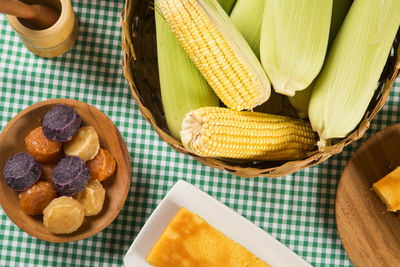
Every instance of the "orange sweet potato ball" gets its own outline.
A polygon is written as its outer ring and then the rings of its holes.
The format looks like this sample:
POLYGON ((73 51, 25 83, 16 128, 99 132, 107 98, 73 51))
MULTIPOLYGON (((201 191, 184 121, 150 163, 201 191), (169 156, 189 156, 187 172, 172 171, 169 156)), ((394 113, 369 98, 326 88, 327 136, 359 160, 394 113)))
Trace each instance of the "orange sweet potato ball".
POLYGON ((58 157, 62 150, 62 143, 57 141, 50 140, 44 136, 41 127, 37 127, 28 134, 25 139, 25 144, 29 154, 34 157, 37 161, 42 163, 45 162, 50 162, 58 157))

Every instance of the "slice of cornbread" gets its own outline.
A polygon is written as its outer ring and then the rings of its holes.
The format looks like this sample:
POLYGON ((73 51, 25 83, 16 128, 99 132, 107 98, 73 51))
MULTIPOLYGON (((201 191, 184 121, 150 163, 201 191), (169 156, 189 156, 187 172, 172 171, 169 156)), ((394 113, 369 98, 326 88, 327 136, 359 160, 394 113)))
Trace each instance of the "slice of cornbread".
POLYGON ((245 248, 227 237, 211 226, 203 219, 199 216, 190 212, 186 208, 182 207, 171 221, 149 253, 146 258, 147 262, 156 267, 178 267, 182 266, 189 267, 194 266, 198 267, 203 266, 245 267, 266 266, 270 266, 258 258, 245 248))
POLYGON ((385 176, 375 183, 373 184, 372 188, 377 194, 387 207, 387 210, 393 212, 400 210, 400 167, 397 168, 385 176))

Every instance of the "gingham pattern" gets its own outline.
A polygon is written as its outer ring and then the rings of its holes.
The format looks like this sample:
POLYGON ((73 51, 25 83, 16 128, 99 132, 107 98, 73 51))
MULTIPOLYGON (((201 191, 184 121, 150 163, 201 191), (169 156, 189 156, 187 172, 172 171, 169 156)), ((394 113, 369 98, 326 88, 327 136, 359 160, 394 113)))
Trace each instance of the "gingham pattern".
POLYGON ((169 189, 179 179, 187 180, 252 221, 315 266, 348 266, 352 265, 342 246, 336 229, 334 207, 336 189, 340 175, 353 151, 368 137, 387 126, 398 122, 400 117, 399 102, 400 85, 399 80, 393 89, 388 102, 374 120, 365 137, 360 141, 348 147, 341 153, 314 167, 277 179, 260 178, 250 179, 239 178, 225 172, 207 167, 187 156, 177 153, 160 140, 152 128, 142 117, 133 99, 122 73, 121 33, 119 17, 124 5, 123 1, 102 1, 74 0, 72 4, 79 20, 79 38, 72 50, 63 56, 52 59, 39 58, 28 52, 7 22, 4 16, 0 16, 0 129, 4 128, 8 121, 25 107, 42 100, 54 98, 74 98, 95 106, 107 114, 116 124, 126 141, 132 161, 132 183, 127 200, 120 214, 112 224, 100 233, 86 240, 63 244, 48 243, 32 237, 23 232, 10 221, 0 208, 0 266, 121 266, 123 257, 132 242, 151 213, 169 189))

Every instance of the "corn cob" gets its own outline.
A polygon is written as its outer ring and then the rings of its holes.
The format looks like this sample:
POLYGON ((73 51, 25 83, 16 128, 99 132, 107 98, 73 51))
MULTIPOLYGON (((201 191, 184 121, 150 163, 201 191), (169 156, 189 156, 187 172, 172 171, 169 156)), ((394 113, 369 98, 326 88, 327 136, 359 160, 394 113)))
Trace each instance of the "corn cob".
MULTIPOLYGON (((351 5, 352 0, 334 0, 333 3, 332 15, 330 31, 329 35, 328 48, 328 52, 332 43, 336 36, 336 35, 340 28, 351 5)), ((300 118, 304 119, 308 117, 308 109, 311 95, 316 79, 307 88, 301 91, 297 91, 293 97, 289 97, 290 102, 297 111, 300 118)))
POLYGON ((167 24, 156 10, 155 14, 157 46, 159 76, 162 102, 167 124, 172 136, 180 141, 180 131, 183 118, 190 111, 205 106, 218 106, 220 101, 181 46, 167 24))
POLYGON ((260 57, 260 42, 261 30, 263 14, 264 10, 265 0, 250 0, 252 1, 244 0, 238 0, 235 5, 230 15, 230 18, 240 32, 248 43, 258 58, 260 57))
MULTIPOLYGON (((190 111, 205 106, 219 106, 219 100, 208 84, 181 46, 175 36, 171 31, 168 25, 157 11, 155 13, 157 44, 158 64, 162 102, 167 124, 172 136, 180 141, 180 131, 183 118, 190 111)), ((235 1, 217 0, 223 6, 226 11, 231 9, 235 1)))
POLYGON ((314 79, 318 74, 324 62, 328 41, 332 9, 332 0, 266 0, 264 10, 260 44, 260 51, 261 61, 275 90, 280 93, 290 96, 294 95, 296 91, 302 90, 309 86, 314 79))
POLYGON ((309 124, 303 121, 294 119, 287 117, 247 111, 236 111, 225 108, 213 107, 205 107, 192 111, 186 115, 182 123, 181 138, 183 145, 192 153, 202 156, 232 158, 254 160, 296 160, 305 157, 306 153, 313 149, 315 144, 315 136, 309 124))
POLYGON ((310 99, 309 116, 313 129, 318 132, 320 139, 319 145, 322 150, 332 138, 343 138, 353 131, 363 117, 373 95, 400 24, 400 0, 355 0, 352 5, 339 32, 336 37, 329 52, 323 69, 317 80, 310 99))
POLYGON ((250 110, 266 101, 269 97, 270 93, 270 86, 269 81, 261 65, 249 46, 241 35, 229 19, 227 15, 218 3, 214 0, 157 0, 158 6, 161 13, 171 28, 180 43, 220 99, 230 108, 237 110, 249 109, 250 110))

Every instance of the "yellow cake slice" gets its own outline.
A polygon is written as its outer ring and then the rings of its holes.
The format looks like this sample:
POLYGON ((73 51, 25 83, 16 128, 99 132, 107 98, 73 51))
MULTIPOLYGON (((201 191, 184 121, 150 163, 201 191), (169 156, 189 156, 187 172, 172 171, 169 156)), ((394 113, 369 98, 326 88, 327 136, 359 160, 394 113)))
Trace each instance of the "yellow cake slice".
POLYGON ((400 210, 400 167, 397 168, 385 176, 375 183, 373 185, 373 189, 384 203, 387 207, 387 210, 393 212, 400 210))
POLYGON ((236 242, 226 236, 208 224, 204 219, 182 207, 171 221, 149 253, 146 258, 147 262, 156 267, 190 267, 194 266, 199 267, 203 266, 246 267, 259 267, 270 266, 258 258, 245 248, 236 242))

